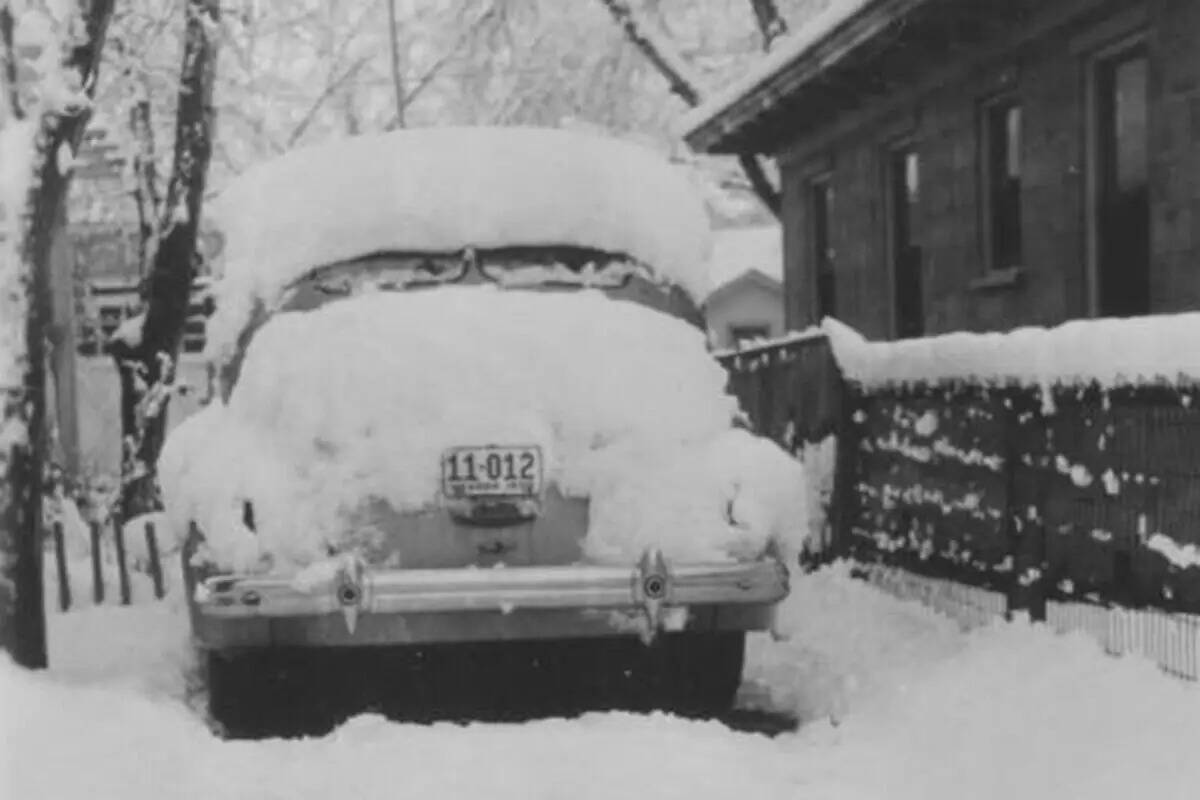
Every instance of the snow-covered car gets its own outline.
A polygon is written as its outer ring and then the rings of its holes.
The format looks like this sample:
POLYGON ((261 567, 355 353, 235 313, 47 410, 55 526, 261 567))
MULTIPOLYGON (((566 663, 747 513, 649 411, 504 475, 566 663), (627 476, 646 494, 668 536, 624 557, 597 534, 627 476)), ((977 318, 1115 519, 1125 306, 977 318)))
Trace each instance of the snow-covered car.
POLYGON ((296 151, 248 172, 223 194, 216 211, 226 239, 208 345, 216 399, 172 433, 158 467, 169 519, 182 540, 194 639, 207 652, 211 704, 218 717, 236 710, 240 695, 254 691, 263 652, 536 640, 608 643, 641 639, 662 704, 729 705, 740 682, 746 632, 770 628, 775 606, 788 592, 787 562, 807 530, 801 467, 777 446, 737 426, 737 402, 725 392, 726 375, 707 351, 697 299, 705 289, 709 219, 688 177, 646 148, 558 130, 464 128, 393 132, 296 151))

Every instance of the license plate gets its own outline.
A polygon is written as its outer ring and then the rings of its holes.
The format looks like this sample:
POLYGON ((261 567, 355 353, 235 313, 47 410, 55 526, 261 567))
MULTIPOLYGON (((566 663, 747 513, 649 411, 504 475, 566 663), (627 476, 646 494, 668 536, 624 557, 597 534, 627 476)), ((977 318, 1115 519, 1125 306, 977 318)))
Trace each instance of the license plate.
POLYGON ((444 494, 449 498, 464 498, 482 496, 511 496, 526 497, 540 494, 542 488, 543 466, 541 449, 536 446, 462 446, 445 451, 442 458, 442 481, 444 494))

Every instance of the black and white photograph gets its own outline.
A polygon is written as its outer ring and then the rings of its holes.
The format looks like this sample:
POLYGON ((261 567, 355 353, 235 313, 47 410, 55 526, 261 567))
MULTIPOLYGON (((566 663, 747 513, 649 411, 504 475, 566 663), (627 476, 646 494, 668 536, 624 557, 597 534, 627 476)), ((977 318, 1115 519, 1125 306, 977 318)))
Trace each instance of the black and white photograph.
POLYGON ((1200 786, 1200 0, 0 0, 0 797, 27 800, 422 798, 426 800, 730 800, 1195 800, 1200 786))

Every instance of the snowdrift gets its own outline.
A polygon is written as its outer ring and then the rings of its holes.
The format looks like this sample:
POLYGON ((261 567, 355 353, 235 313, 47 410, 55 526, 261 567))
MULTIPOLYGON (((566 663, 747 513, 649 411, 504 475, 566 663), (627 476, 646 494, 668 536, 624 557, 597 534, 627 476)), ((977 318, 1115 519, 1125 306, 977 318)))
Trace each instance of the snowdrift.
POLYGON ((158 469, 174 531, 184 533, 190 518, 199 523, 219 564, 247 568, 267 552, 280 563, 307 565, 335 550, 346 535, 345 516, 367 498, 381 498, 401 513, 437 507, 441 452, 453 446, 487 443, 541 446, 548 480, 568 496, 590 497, 590 524, 584 552, 596 562, 630 563, 649 545, 660 546, 668 558, 710 561, 757 555, 771 538, 785 547, 799 547, 807 527, 803 467, 773 443, 730 427, 737 401, 724 393, 726 374, 704 349, 703 333, 675 318, 594 292, 551 294, 504 291, 490 287, 453 287, 421 292, 368 294, 307 312, 279 314, 257 333, 247 352, 239 383, 226 406, 215 403, 180 425, 168 440, 158 469), (256 536, 241 525, 243 499, 255 505, 256 536))

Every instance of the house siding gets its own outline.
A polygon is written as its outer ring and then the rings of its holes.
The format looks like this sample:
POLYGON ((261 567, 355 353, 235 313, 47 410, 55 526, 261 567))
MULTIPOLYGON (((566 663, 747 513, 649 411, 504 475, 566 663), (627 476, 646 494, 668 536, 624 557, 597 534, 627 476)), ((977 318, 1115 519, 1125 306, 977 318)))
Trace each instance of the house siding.
MULTIPOLYGON (((859 113, 863 122, 855 127, 837 119, 793 142, 780 154, 785 204, 785 289, 788 327, 801 328, 816 321, 812 299, 813 254, 808 252, 807 185, 818 164, 829 164, 835 196, 831 228, 838 282, 837 316, 872 337, 885 338, 894 334, 885 173, 887 149, 898 140, 910 141, 921 158, 921 191, 915 222, 923 252, 925 332, 1001 330, 1026 324, 1051 324, 1088 314, 1088 115, 1089 44, 1077 42, 1111 27, 1138 3, 1082 3, 1079 16, 1032 39, 1016 28, 995 35, 1021 42, 979 63, 964 47, 962 70, 937 86, 914 86, 872 101, 859 113), (979 286, 987 271, 981 225, 980 102, 999 93, 1009 94, 1022 103, 1022 271, 1013 283, 979 286)), ((1200 56, 1200 4, 1194 0, 1148 0, 1144 22, 1149 53, 1148 115, 1151 156, 1151 311, 1163 312, 1200 308, 1200 56)))

